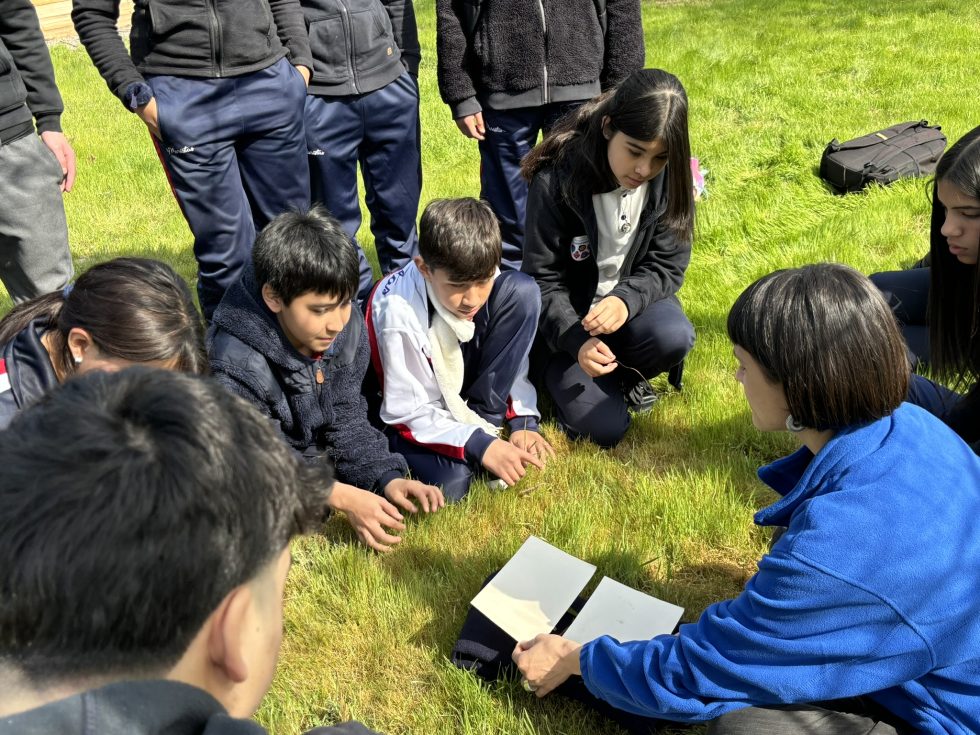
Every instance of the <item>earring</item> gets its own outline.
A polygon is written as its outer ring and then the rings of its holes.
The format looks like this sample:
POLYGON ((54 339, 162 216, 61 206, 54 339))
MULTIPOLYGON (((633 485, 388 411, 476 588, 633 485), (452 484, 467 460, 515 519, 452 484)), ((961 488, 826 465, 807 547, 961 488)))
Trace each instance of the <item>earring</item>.
POLYGON ((82 356, 78 355, 73 355, 73 359, 75 364, 77 365, 81 364, 83 360, 82 356))
POLYGON ((785 423, 787 430, 794 433, 799 433, 806 427, 790 414, 787 417, 785 423))

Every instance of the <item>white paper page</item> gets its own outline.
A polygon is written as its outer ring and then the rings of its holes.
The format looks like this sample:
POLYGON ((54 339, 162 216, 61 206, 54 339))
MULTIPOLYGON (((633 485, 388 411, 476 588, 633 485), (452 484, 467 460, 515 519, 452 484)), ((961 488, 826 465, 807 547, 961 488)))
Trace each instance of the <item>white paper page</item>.
POLYGON ((658 635, 672 633, 683 613, 684 609, 622 584, 605 576, 563 636, 567 639, 585 644, 603 635, 609 635, 621 642, 648 640, 658 635))
POLYGON ((528 640, 540 633, 549 633, 594 574, 596 567, 564 552, 536 537, 530 536, 489 584, 478 593, 470 603, 518 642, 528 640))

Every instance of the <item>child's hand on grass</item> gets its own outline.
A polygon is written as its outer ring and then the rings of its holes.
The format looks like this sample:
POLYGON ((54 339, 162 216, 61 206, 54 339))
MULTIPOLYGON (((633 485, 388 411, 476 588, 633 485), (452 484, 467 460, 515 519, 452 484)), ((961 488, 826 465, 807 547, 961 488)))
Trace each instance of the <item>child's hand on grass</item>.
POLYGON ((527 688, 540 698, 551 692, 571 676, 581 674, 579 656, 581 644, 556 635, 539 634, 532 640, 518 643, 512 654, 512 658, 527 683, 527 688))
POLYGON ((495 439, 489 446, 483 455, 482 464, 487 470, 502 480, 509 486, 516 484, 526 473, 525 466, 532 465, 540 469, 544 467, 543 461, 537 456, 508 442, 501 439, 495 439))
POLYGON ((616 369, 617 365, 615 356, 609 347, 596 337, 592 337, 583 344, 578 353, 578 363, 584 372, 591 377, 595 378, 609 373, 616 369))
POLYGON ((614 333, 624 325, 629 315, 627 305, 618 296, 607 296, 598 302, 581 321, 583 327, 592 336, 614 333))
POLYGON ((344 483, 336 482, 332 491, 328 502, 331 509, 344 512, 360 540, 375 551, 384 552, 389 550, 390 546, 402 542, 399 536, 386 532, 385 528, 400 532, 405 529, 402 515, 394 505, 384 498, 371 492, 344 483))
POLYGON ((538 457, 544 461, 555 456, 555 452, 551 445, 547 442, 543 436, 536 431, 530 430, 519 430, 511 433, 509 440, 510 443, 520 449, 530 453, 538 457))
POLYGON ((419 509, 408 499, 412 497, 416 498, 421 506, 423 511, 427 513, 434 512, 444 507, 445 501, 442 491, 436 486, 424 484, 418 481, 404 478, 400 478, 391 481, 384 487, 384 494, 387 499, 400 508, 415 514, 419 509))

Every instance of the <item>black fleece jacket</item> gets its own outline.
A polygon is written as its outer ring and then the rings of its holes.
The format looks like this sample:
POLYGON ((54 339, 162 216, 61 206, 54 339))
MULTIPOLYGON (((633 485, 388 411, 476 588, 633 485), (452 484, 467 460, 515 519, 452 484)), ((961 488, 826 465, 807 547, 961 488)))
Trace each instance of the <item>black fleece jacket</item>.
POLYGON ((56 86, 53 67, 34 8, 30 0, 3 0, 0 12, 0 141, 7 143, 31 132, 35 120, 38 132, 61 131, 60 117, 63 111, 63 102, 56 86))
POLYGON ((284 335, 275 317, 265 306, 250 265, 239 280, 228 289, 213 316, 213 323, 207 338, 211 370, 215 378, 234 393, 244 398, 277 423, 286 441, 308 461, 319 461, 323 455, 333 460, 339 480, 363 489, 381 492, 389 481, 407 475, 407 464, 401 455, 390 452, 385 436, 368 422, 367 402, 360 390, 371 358, 364 321, 357 312, 335 341, 330 352, 317 361, 300 355, 284 335), (321 382, 316 379, 318 369, 323 377, 321 382))
MULTIPOLYGON (((0 719, 0 735, 267 735, 267 731, 254 721, 230 717, 220 703, 205 691, 179 682, 159 680, 140 680, 114 683, 51 703, 23 713, 0 719)), ((319 727, 309 731, 306 735, 378 735, 355 721, 329 727, 319 727)))
POLYGON ((606 32, 604 36, 595 0, 436 0, 438 77, 441 98, 450 106, 454 119, 476 113, 484 107, 506 109, 589 99, 643 67, 645 55, 640 0, 606 0, 606 32), (469 35, 465 20, 469 13, 477 13, 475 30, 469 35))
MULTIPOLYGON (((552 350, 562 350, 575 357, 589 336, 580 322, 590 309, 598 284, 597 258, 598 230, 594 208, 590 196, 572 204, 565 199, 560 184, 563 175, 550 167, 536 174, 529 187, 522 270, 535 278, 541 290, 542 306, 539 335, 552 350), (588 237, 590 255, 579 261, 571 257, 572 238, 588 237)), ((661 218, 667 207, 666 170, 649 182, 647 204, 642 213, 631 249, 624 260, 620 281, 608 295, 620 297, 626 305, 630 319, 644 311, 650 303, 673 296, 680 289, 691 255, 691 244, 680 238, 664 224, 661 218)))
POLYGON ((359 95, 380 89, 396 79, 406 70, 417 76, 421 57, 413 0, 301 0, 314 62, 309 90, 310 94, 326 96, 359 95))
POLYGON ((72 19, 79 38, 112 92, 123 101, 128 86, 144 81, 143 74, 161 74, 205 78, 230 77, 258 71, 271 65, 287 54, 291 63, 312 68, 313 64, 299 0, 135 0, 130 37, 131 56, 127 51, 117 28, 119 0, 73 0, 72 19))

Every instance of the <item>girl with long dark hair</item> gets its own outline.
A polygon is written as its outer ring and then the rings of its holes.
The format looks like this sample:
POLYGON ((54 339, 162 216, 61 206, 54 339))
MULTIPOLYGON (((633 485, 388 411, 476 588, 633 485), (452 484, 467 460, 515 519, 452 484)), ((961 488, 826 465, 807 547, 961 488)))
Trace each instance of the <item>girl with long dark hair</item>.
POLYGON ((693 345, 694 331, 676 296, 690 259, 694 211, 686 92, 676 76, 655 68, 636 71, 614 89, 570 113, 523 161, 522 173, 530 182, 522 269, 537 280, 543 297, 539 336, 549 356, 544 360, 543 383, 555 401, 559 423, 571 437, 586 437, 605 447, 618 444, 629 424, 628 408, 646 409, 656 398, 647 380, 681 363, 693 345))
POLYGON ((137 363, 185 372, 206 373, 208 363, 204 347, 202 322, 185 281, 168 266, 158 261, 138 258, 119 258, 91 267, 73 285, 19 304, 0 321, 0 429, 6 426, 17 411, 41 397, 45 392, 75 375, 94 370, 117 370, 137 363))
POLYGON ((928 364, 931 375, 952 387, 950 388, 917 375, 913 380, 908 400, 923 406, 941 418, 976 448, 980 447, 980 389, 976 386, 980 373, 980 300, 978 296, 978 253, 980 249, 980 126, 965 135, 946 151, 938 163, 932 190, 929 267, 873 275, 872 279, 887 295, 902 325, 909 348, 918 360, 928 364))

